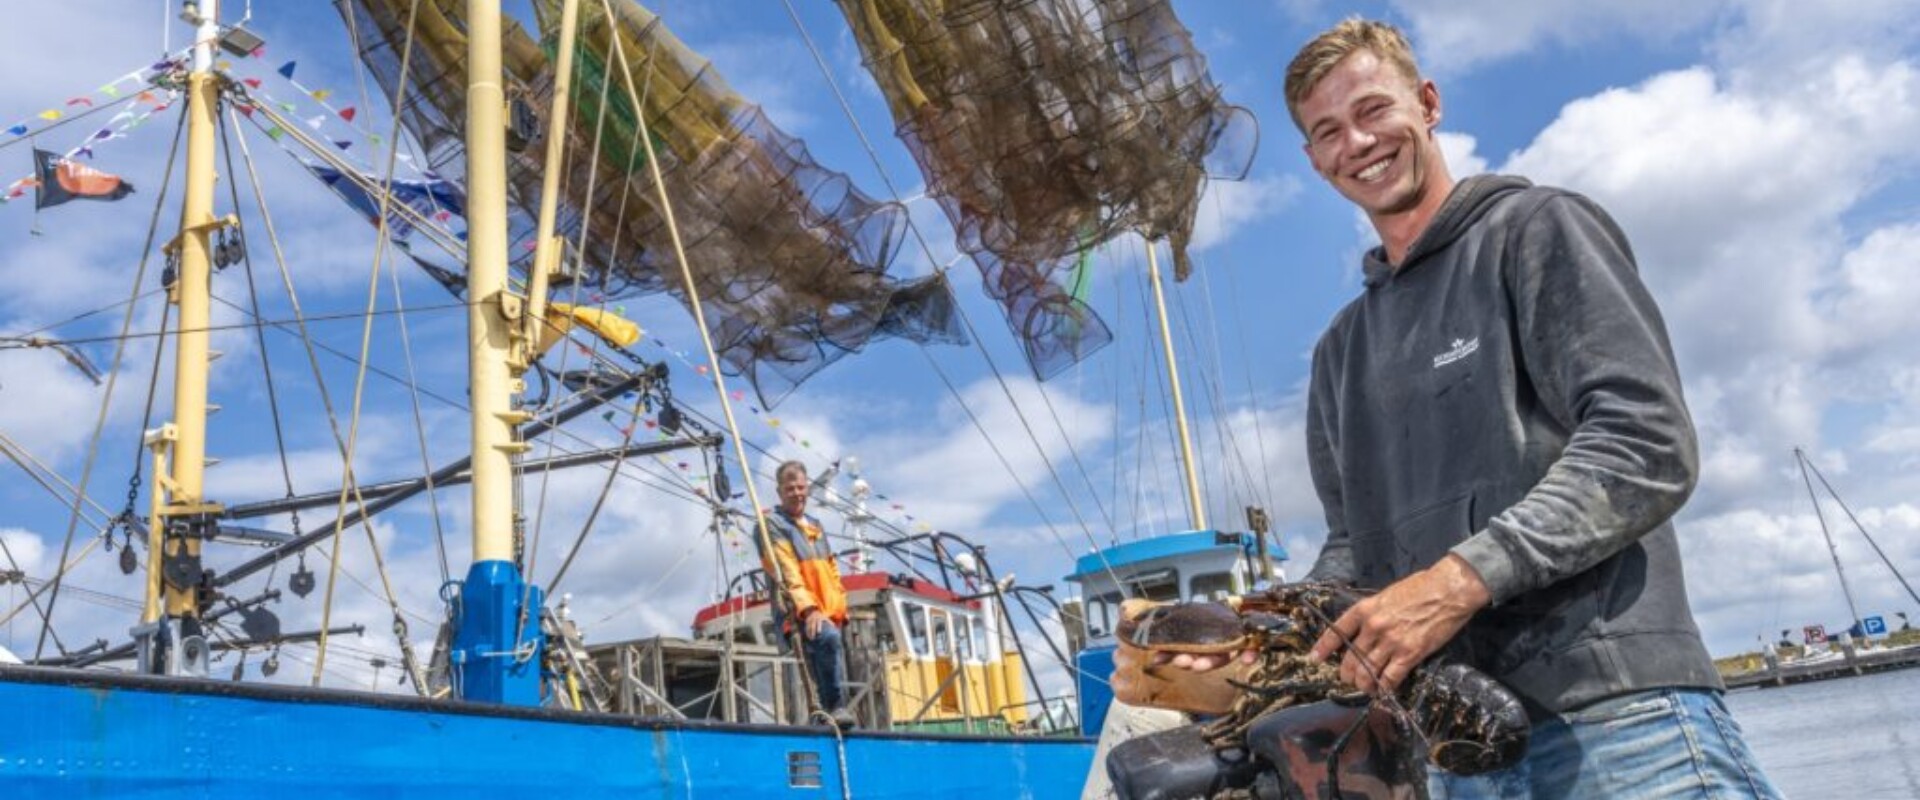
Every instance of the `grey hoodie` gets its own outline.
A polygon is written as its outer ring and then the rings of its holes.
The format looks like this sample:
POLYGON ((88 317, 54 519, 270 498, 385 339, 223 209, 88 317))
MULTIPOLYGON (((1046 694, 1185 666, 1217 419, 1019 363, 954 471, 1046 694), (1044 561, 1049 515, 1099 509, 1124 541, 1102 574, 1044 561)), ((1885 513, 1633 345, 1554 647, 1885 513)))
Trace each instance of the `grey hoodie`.
POLYGON ((1599 207, 1582 196, 1504 176, 1479 176, 1459 182, 1396 271, 1379 247, 1365 255, 1365 291, 1337 315, 1314 352, 1306 431, 1312 476, 1329 522, 1328 540, 1310 576, 1380 588, 1455 552, 1476 570, 1491 590, 1492 605, 1475 616, 1454 643, 1457 654, 1514 688, 1536 713, 1565 711, 1610 696, 1654 687, 1721 687, 1689 609, 1674 530, 1669 521, 1695 486, 1697 447, 1663 320, 1640 278, 1623 233, 1599 207))

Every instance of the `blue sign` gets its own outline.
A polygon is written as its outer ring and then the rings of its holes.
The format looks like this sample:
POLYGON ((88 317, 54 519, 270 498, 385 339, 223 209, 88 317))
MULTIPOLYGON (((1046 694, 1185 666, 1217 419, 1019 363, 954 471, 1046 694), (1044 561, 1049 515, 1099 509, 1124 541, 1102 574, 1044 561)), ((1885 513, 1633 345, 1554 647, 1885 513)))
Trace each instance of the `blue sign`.
POLYGON ((1888 631, 1883 617, 1879 616, 1870 616, 1862 620, 1864 630, 1867 635, 1872 636, 1885 635, 1888 631))

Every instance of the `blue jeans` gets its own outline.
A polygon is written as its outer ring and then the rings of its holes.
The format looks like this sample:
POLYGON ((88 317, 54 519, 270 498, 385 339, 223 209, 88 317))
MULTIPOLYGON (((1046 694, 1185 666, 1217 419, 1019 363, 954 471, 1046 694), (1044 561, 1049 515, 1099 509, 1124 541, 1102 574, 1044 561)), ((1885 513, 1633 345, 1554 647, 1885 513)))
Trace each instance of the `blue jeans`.
POLYGON ((1718 691, 1669 689, 1642 692, 1600 701, 1553 718, 1535 722, 1526 759, 1511 769, 1474 777, 1455 776, 1434 770, 1429 771, 1429 792, 1435 800, 1494 798, 1745 798, 1778 800, 1781 796, 1761 772, 1718 691))
POLYGON ((817 637, 807 638, 802 634, 807 661, 822 709, 830 712, 842 708, 842 687, 846 680, 841 632, 839 626, 829 623, 824 625, 817 637))

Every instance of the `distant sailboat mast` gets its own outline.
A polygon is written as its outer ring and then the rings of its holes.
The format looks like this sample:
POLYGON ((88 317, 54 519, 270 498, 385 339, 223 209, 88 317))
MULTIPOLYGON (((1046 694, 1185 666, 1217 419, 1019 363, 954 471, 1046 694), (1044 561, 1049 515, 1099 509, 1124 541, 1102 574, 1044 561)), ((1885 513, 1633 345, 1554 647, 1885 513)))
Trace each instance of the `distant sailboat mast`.
POLYGON ((1808 462, 1804 452, 1796 447, 1794 453, 1821 529, 1824 536, 1850 612, 1850 630, 1860 629, 1862 619, 1840 560, 1835 542, 1827 525, 1819 499, 1812 486, 1808 462))
POLYGON ((1812 485, 1812 479, 1817 478, 1887 568, 1915 602, 1920 604, 1920 594, 1901 572, 1816 466, 1812 464, 1801 449, 1796 448, 1794 452, 1819 523, 1828 544, 1829 550, 1853 619, 1851 625, 1852 629, 1864 631, 1863 618, 1858 611, 1851 588, 1848 583, 1838 555, 1837 548, 1829 530, 1817 496, 1812 485))

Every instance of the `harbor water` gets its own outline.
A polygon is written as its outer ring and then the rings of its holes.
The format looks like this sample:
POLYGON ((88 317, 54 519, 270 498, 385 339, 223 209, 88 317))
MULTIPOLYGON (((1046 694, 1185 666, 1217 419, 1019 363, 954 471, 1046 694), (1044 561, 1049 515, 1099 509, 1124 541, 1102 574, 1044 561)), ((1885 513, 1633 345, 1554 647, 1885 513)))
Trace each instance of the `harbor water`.
POLYGON ((1920 668, 1773 688, 1730 692, 1726 699, 1764 770, 1786 797, 1798 800, 1841 797, 1866 799, 1913 800, 1920 797, 1920 713, 1916 713, 1916 701, 1920 699, 1920 668))

